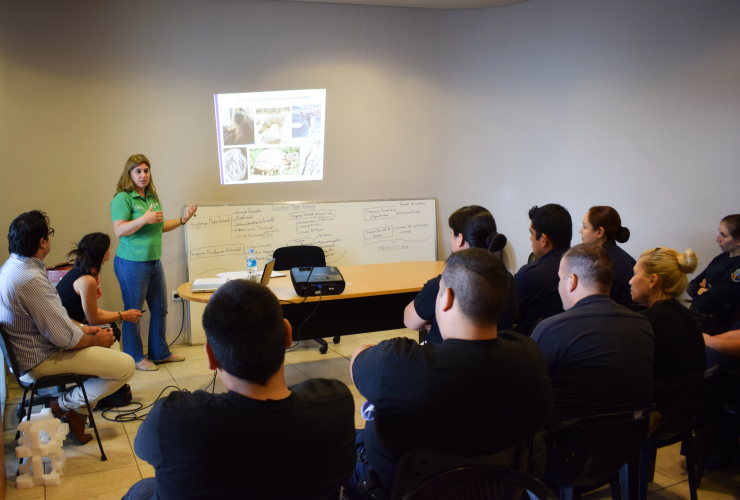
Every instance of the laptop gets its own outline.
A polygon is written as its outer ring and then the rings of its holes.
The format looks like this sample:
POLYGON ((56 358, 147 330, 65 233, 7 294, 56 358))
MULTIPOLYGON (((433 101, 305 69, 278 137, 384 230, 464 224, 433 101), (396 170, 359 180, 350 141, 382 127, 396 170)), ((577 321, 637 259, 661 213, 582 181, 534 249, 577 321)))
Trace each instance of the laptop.
POLYGON ((271 278, 271 277, 275 263, 275 259, 273 259, 266 263, 263 271, 260 283, 263 285, 267 286, 271 278))

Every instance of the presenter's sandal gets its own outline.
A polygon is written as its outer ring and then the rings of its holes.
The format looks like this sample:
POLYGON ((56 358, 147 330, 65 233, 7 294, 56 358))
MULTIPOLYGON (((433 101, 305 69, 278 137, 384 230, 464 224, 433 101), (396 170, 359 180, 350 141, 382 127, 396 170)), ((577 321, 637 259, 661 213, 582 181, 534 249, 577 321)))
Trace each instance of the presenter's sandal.
POLYGON ((85 424, 87 417, 86 415, 81 415, 73 410, 69 410, 65 412, 60 408, 57 397, 49 398, 49 405, 52 411, 57 418, 68 423, 74 440, 79 444, 83 445, 89 442, 93 439, 93 435, 85 433, 85 424))
POLYGON ((155 361, 156 364, 160 364, 176 362, 180 362, 185 360, 185 357, 177 354, 172 354, 170 357, 164 360, 160 361, 155 361))
POLYGON ((158 367, 156 365, 146 358, 144 358, 139 362, 135 364, 135 368, 138 370, 143 371, 157 371, 158 367))

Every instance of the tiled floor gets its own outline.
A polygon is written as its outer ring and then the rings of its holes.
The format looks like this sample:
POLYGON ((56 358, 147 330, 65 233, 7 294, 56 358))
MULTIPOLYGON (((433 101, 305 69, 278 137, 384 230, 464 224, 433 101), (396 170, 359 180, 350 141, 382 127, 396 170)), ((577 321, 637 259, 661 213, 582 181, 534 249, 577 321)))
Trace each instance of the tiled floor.
MULTIPOLYGON (((61 485, 52 487, 37 486, 31 489, 17 490, 15 484, 17 461, 15 457, 15 429, 17 425, 15 410, 22 393, 17 387, 10 387, 4 422, 5 463, 8 479, 6 494, 8 499, 82 499, 119 500, 130 486, 142 478, 154 476, 154 469, 134 454, 133 444, 140 422, 115 423, 103 420, 97 412, 95 416, 108 461, 101 462, 96 440, 80 447, 65 440, 66 463, 61 485)), ((286 353, 286 378, 289 385, 314 377, 336 378, 347 384, 355 397, 355 423, 359 429, 365 425, 358 411, 364 400, 349 378, 349 359, 357 346, 399 336, 415 337, 416 333, 408 330, 399 331, 344 337, 337 346, 328 339, 329 351, 323 356, 318 351, 318 345, 311 341, 302 342, 298 349, 286 353)), ((195 390, 204 388, 212 381, 213 375, 208 369, 203 346, 184 346, 173 348, 173 352, 187 356, 186 362, 161 366, 157 372, 137 372, 131 382, 134 400, 149 406, 163 392, 181 389, 195 390)), ((650 486, 650 499, 689 499, 684 463, 676 445, 659 450, 655 481, 650 486)), ((714 472, 706 474, 699 493, 699 500, 708 499, 727 500, 740 498, 740 472, 733 473, 714 472)), ((610 497, 610 491, 605 488, 591 494, 592 498, 602 499, 610 497)), ((224 386, 217 379, 215 392, 224 392, 224 386)))

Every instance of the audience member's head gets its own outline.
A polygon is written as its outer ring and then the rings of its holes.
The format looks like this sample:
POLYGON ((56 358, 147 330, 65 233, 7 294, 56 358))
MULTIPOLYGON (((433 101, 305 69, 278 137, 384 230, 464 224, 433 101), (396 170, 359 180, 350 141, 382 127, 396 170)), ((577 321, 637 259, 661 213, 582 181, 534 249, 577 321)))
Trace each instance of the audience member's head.
POLYGON ((204 311, 202 320, 208 343, 222 369, 237 378, 264 386, 283 364, 286 345, 286 325, 278 299, 268 288, 258 283, 245 280, 234 280, 223 285, 213 294, 204 311))
POLYGON ((698 267, 698 258, 693 250, 687 249, 681 254, 674 249, 658 247, 643 252, 634 267, 634 275, 630 282, 632 299, 636 302, 650 306, 656 301, 676 297, 685 291, 688 285, 688 279, 687 274, 693 273, 698 267))
POLYGON ((508 272, 500 259, 488 251, 478 248, 470 248, 453 253, 447 260, 440 284, 440 292, 437 298, 437 308, 436 315, 443 338, 445 338, 448 326, 440 310, 443 305, 449 288, 455 303, 464 319, 476 327, 492 327, 496 325, 503 310, 508 292, 508 272))
POLYGON ((740 246, 740 214, 735 214, 724 217, 720 223, 719 234, 716 240, 719 244, 722 251, 736 255, 740 246))
POLYGON ((610 294, 613 278, 613 265, 609 255, 601 246, 594 244, 579 244, 568 250, 561 259, 559 273, 559 291, 564 309, 568 310, 584 297, 597 294, 610 294))
POLYGON ((578 231, 581 235, 583 243, 594 243, 602 246, 606 243, 613 242, 625 243, 629 240, 630 234, 629 229, 621 225, 621 219, 617 211, 611 207, 607 206, 592 206, 582 220, 582 228, 578 231))
POLYGON ((481 248, 493 252, 501 251, 508 241, 505 236, 497 232, 495 220, 491 213, 485 208, 476 205, 462 207, 450 215, 448 222, 452 232, 451 241, 453 252, 468 248, 481 248))
POLYGON ((535 206, 530 209, 528 214, 531 222, 530 230, 533 253, 539 258, 548 252, 553 249, 570 246, 572 235, 572 221, 569 213, 563 206, 556 204, 548 204, 541 207, 535 206))
POLYGON ((25 257, 31 257, 37 254, 41 245, 41 241, 50 242, 49 237, 53 231, 49 227, 49 218, 43 211, 34 210, 20 215, 13 220, 9 228, 8 238, 9 244, 8 248, 10 253, 25 257))
POLYGON ((145 165, 149 172, 149 181, 146 189, 155 199, 159 199, 157 193, 153 180, 153 177, 151 171, 151 166, 150 162, 146 156, 142 154, 137 154, 129 157, 125 164, 123 171, 117 185, 116 195, 117 193, 124 192, 130 193, 135 190, 135 185, 131 177, 132 170, 141 165, 145 165))
POLYGON ((68 253, 67 258, 75 257, 74 266, 82 271, 83 274, 90 273, 97 276, 100 271, 102 263, 106 261, 109 256, 110 246, 110 237, 104 233, 96 232, 84 236, 73 250, 68 253))

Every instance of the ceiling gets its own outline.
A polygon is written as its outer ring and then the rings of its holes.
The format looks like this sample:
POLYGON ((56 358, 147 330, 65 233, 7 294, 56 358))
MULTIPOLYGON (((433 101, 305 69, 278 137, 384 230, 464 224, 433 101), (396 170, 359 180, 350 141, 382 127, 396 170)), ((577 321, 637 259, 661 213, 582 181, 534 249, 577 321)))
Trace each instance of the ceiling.
POLYGON ((521 2, 526 0, 288 0, 291 1, 305 1, 329 3, 337 3, 361 5, 370 5, 400 7, 427 8, 434 9, 473 9, 494 7, 508 5, 521 2))

